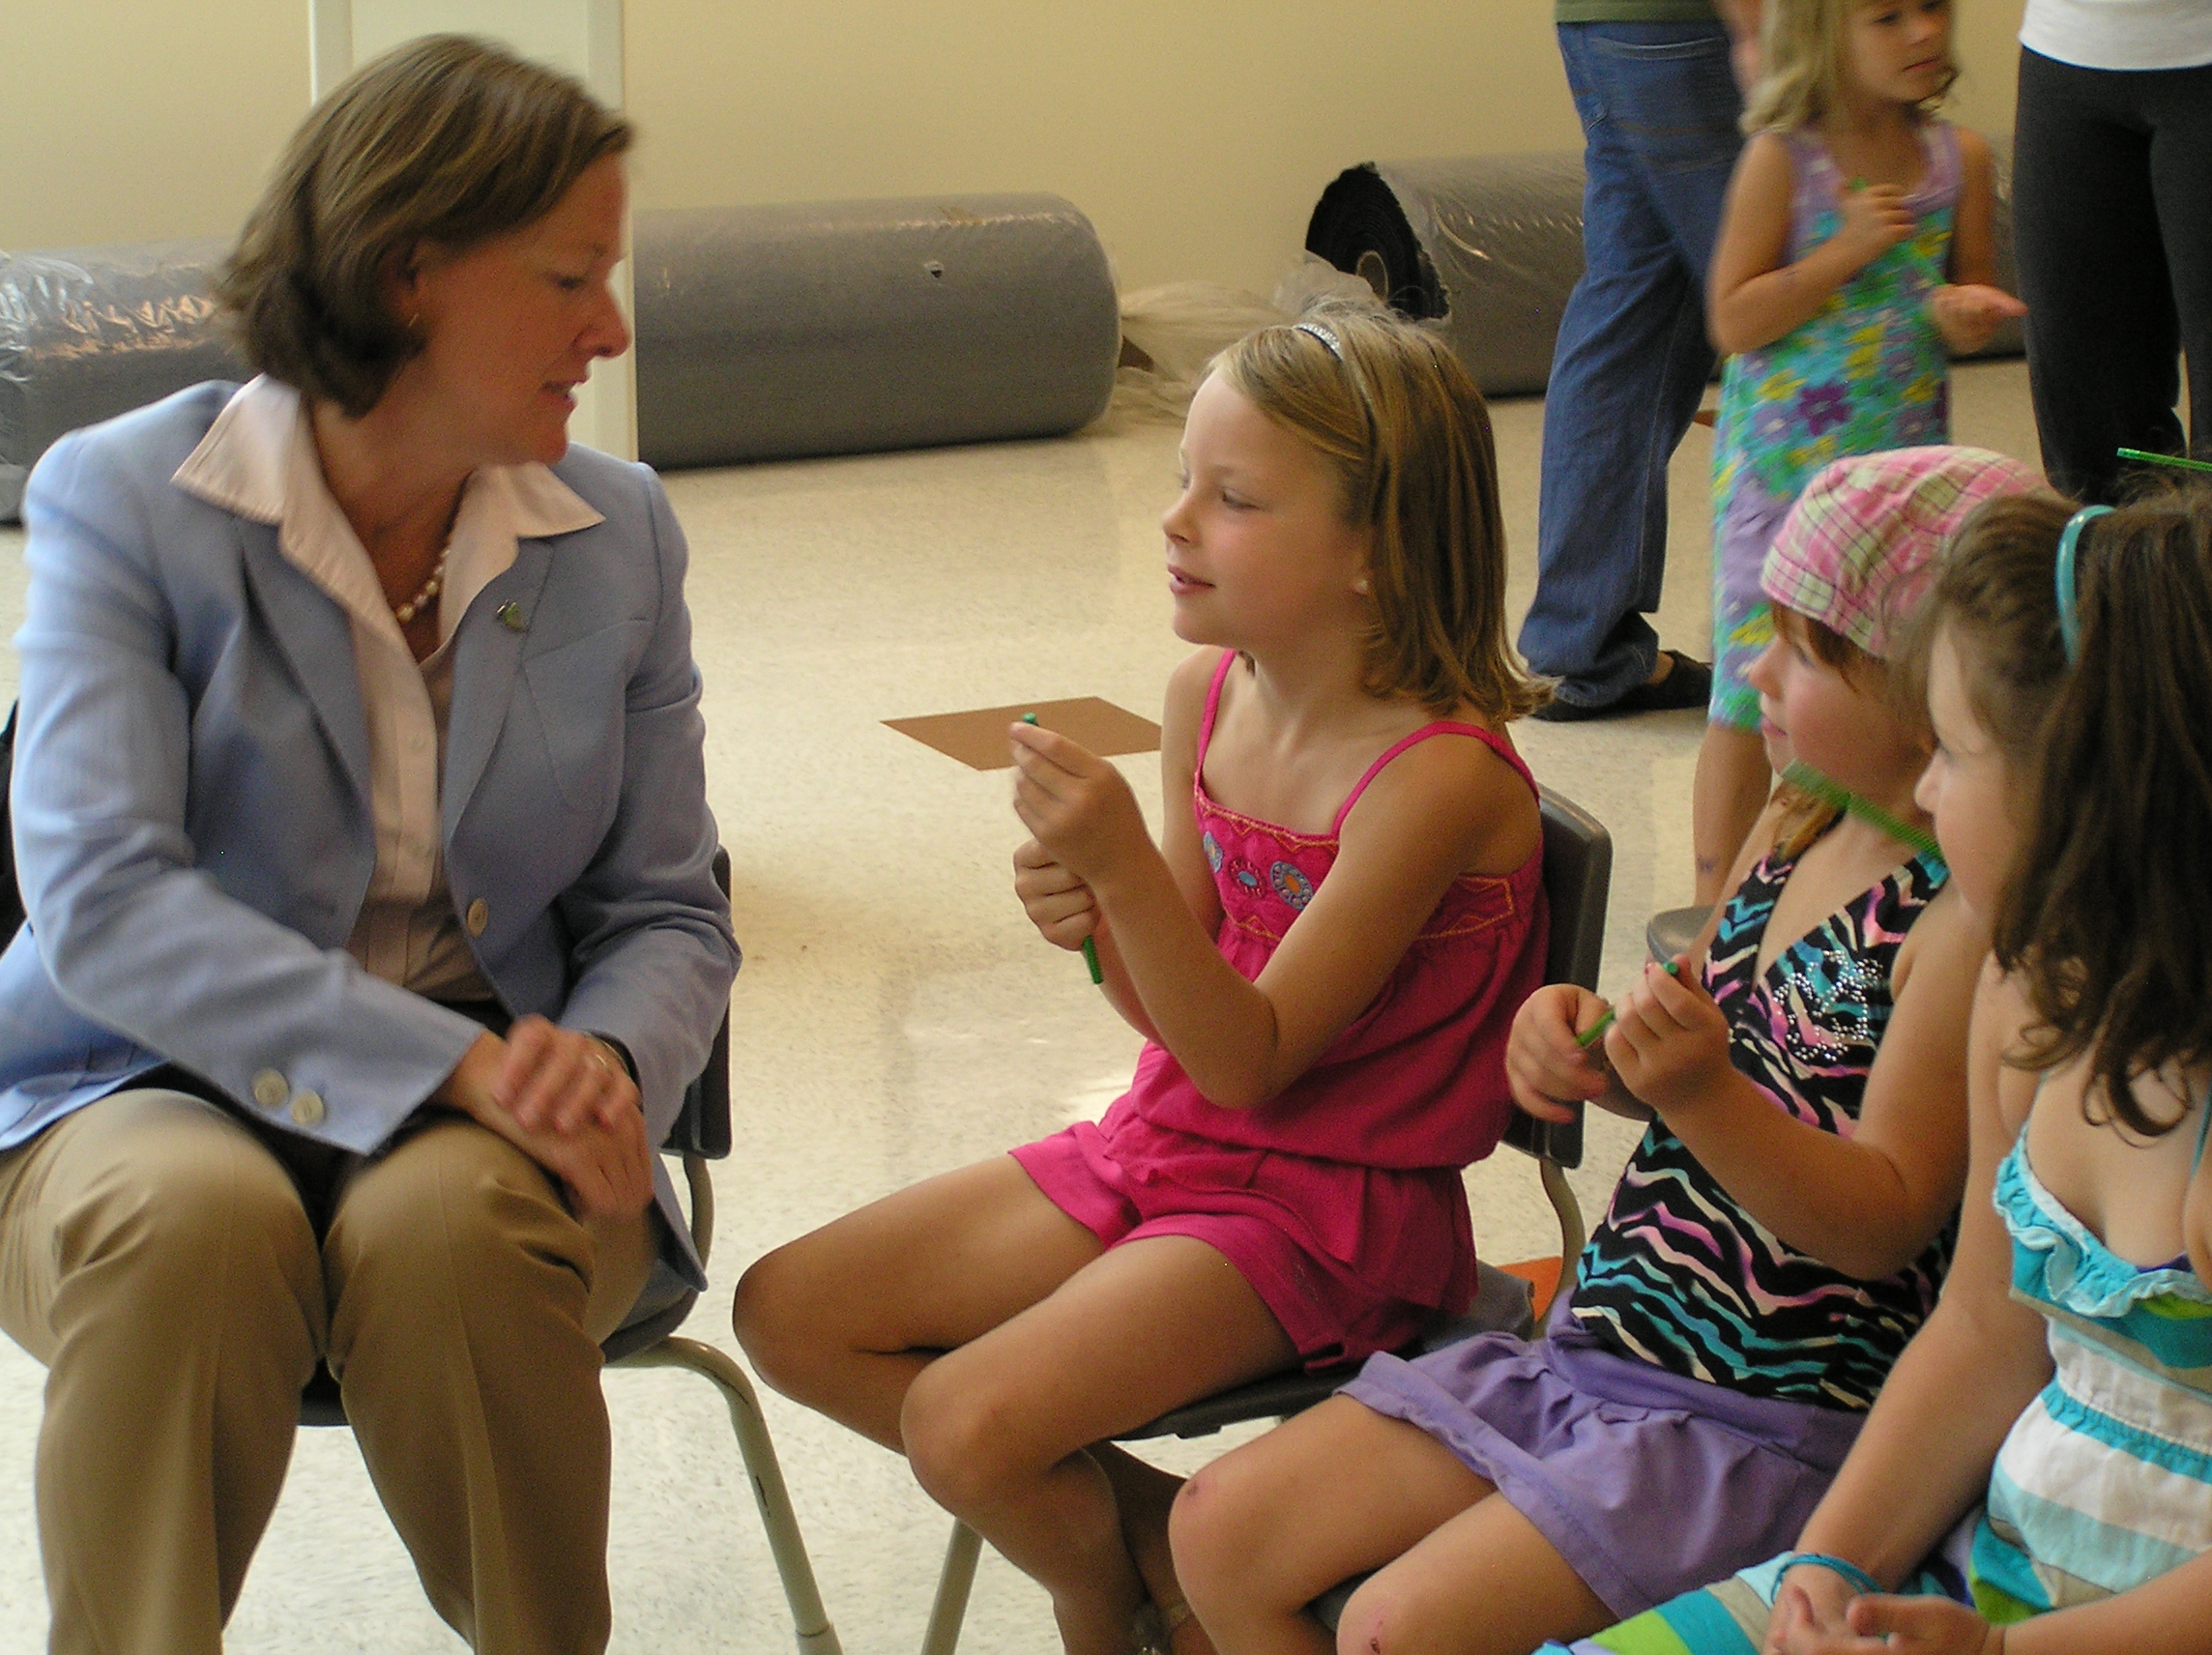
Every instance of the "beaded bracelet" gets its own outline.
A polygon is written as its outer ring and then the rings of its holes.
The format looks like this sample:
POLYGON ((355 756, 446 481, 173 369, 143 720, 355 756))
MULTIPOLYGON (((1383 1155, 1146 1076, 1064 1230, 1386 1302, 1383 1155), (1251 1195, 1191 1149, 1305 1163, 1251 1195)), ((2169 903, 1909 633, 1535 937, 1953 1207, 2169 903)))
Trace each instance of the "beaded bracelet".
POLYGON ((1829 1554, 1806 1552, 1785 1553, 1777 1580, 1790 1569, 1801 1565, 1822 1568, 1841 1577, 1858 1592, 1866 1594, 1881 1594, 1885 1589, 1867 1572, 1848 1560, 1829 1554))

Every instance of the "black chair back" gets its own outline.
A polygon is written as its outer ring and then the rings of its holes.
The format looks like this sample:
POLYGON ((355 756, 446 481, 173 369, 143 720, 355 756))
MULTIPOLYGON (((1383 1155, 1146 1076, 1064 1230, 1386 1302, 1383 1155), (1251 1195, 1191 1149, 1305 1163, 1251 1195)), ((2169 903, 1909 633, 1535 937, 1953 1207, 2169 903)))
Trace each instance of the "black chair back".
MULTIPOLYGON (((1578 805, 1547 790, 1540 790, 1543 841, 1543 874, 1550 918, 1550 937, 1545 975, 1546 982, 1572 982, 1595 993, 1600 973, 1610 893, 1613 849, 1609 831, 1595 817, 1578 805)), ((1544 1122, 1516 1110, 1502 1140, 1511 1147, 1568 1168, 1580 1167, 1584 1151, 1584 1127, 1580 1117, 1568 1123, 1544 1122)))

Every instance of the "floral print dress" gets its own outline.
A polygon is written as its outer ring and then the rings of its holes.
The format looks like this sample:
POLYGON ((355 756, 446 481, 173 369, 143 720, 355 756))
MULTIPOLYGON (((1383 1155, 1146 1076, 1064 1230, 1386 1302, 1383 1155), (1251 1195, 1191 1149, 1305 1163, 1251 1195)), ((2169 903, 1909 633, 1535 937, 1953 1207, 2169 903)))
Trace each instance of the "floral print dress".
MULTIPOLYGON (((1771 612, 1759 581, 1765 553, 1789 509, 1811 476, 1835 458, 1948 441, 1948 352, 1927 307, 1931 291, 1945 281, 1961 172, 1958 133, 1947 122, 1930 121, 1922 128, 1923 173, 1905 203, 1918 218, 1918 231, 1861 269, 1796 330, 1764 347, 1731 357, 1726 363, 1716 427, 1714 587, 1715 670, 1709 718, 1736 728, 1757 728, 1759 699, 1742 675, 1772 636, 1771 612)), ((1838 232, 1845 184, 1824 144, 1813 132, 1786 132, 1794 181, 1790 262, 1795 262, 1838 232)))

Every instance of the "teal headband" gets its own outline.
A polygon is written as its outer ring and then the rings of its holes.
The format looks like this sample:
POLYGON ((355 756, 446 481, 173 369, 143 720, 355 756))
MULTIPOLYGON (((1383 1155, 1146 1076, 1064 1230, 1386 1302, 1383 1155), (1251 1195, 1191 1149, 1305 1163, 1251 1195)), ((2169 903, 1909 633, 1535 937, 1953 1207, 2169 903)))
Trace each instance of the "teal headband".
POLYGON ((2080 537, 2088 523, 2112 511, 2110 506, 2093 505, 2079 510, 2066 524, 2059 542, 2054 572, 2055 595, 2063 648, 2069 664, 2078 659, 2080 652, 2080 622, 2078 608, 2077 550, 2080 537))

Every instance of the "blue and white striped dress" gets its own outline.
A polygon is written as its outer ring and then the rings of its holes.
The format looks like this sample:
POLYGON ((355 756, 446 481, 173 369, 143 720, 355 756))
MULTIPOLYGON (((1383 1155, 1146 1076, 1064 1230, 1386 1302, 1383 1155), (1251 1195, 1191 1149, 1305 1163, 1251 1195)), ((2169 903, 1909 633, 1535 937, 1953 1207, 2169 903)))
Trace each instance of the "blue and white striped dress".
MULTIPOLYGON (((2046 1317, 2054 1377, 2015 1422, 1994 1466, 1986 1505, 1965 1547, 1965 1525, 1899 1590, 1905 1593, 1965 1597, 1991 1622, 2005 1624, 2130 1590, 2212 1549, 2212 1292, 2185 1262, 2145 1268, 2115 1256, 2040 1183, 2027 1160, 2024 1132, 1999 1167, 1994 1202, 2012 1237, 2012 1294, 2046 1317)), ((1542 1655, 1758 1655, 1781 1578, 1794 1553, 1787 1553, 1572 1644, 1546 1643, 1542 1655)), ((2202 1161, 2212 1107, 2208 1098, 2197 1127, 2197 1161, 2202 1161)))
MULTIPOLYGON (((2125 1591, 2212 1550, 2212 1293, 2183 1261, 2144 1269, 2113 1254, 2042 1186, 2027 1158, 2024 1134, 1999 1168, 1994 1199, 2013 1239, 2013 1295, 2047 1317, 2054 1377, 2010 1430, 1993 1471, 1987 1510, 1975 1536, 1969 1579, 1976 1606, 1987 1618, 2001 1623, 2125 1591)), ((2212 1108, 2207 1108, 2197 1135, 2199 1159, 2212 1108)))

